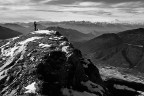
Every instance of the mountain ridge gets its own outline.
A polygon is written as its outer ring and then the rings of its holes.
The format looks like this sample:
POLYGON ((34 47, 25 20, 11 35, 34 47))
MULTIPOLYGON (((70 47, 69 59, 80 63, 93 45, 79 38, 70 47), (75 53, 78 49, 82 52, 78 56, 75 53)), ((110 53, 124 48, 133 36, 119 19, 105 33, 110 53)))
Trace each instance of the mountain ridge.
POLYGON ((6 39, 18 36, 22 34, 22 33, 15 31, 5 27, 0 26, 0 39, 6 39))
POLYGON ((58 32, 54 31, 44 30, 38 30, 40 31, 35 31, 28 34, 16 38, 10 39, 2 45, 0 47, 0 64, 0 95, 3 96, 18 96, 22 95, 27 96, 68 96, 72 95, 73 96, 84 96, 82 95, 89 96, 98 96, 96 95, 103 96, 107 96, 108 94, 108 90, 105 85, 104 85, 97 68, 94 64, 85 58, 83 58, 80 50, 74 48, 70 42, 63 36, 58 32))
MULTIPOLYGON (((40 30, 36 31, 28 33, 30 34, 23 35, 13 38, 2 41, 0 45, 0 95, 3 96, 126 96, 124 95, 134 96, 143 95, 144 90, 144 82, 142 79, 134 77, 128 74, 123 74, 119 72, 115 68, 107 67, 103 67, 98 69, 95 65, 91 60, 86 58, 82 55, 81 51, 73 47, 73 45, 69 42, 67 38, 63 36, 58 32, 53 30, 40 30)), ((109 40, 115 40, 115 38, 112 38, 109 40)), ((106 38, 108 36, 102 36, 106 38)))
POLYGON ((69 39, 71 42, 76 41, 78 42, 88 40, 92 38, 94 38, 93 34, 89 33, 90 34, 85 34, 73 29, 69 29, 60 27, 49 27, 45 29, 50 30, 52 30, 60 32, 60 34, 61 34, 69 39))
POLYGON ((143 59, 143 55, 144 33, 144 28, 138 28, 140 29, 136 29, 124 31, 116 34, 114 33, 104 34, 88 41, 84 43, 82 43, 80 48, 82 51, 83 52, 87 54, 90 53, 92 53, 95 59, 98 59, 103 61, 107 63, 115 66, 119 66, 128 67, 136 69, 138 68, 138 70, 143 71, 143 59))

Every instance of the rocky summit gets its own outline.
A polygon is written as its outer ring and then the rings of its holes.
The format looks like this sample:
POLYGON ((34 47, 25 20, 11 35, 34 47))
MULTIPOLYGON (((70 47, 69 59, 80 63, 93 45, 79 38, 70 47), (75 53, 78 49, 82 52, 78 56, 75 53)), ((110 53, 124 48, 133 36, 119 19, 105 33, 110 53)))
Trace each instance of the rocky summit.
POLYGON ((38 30, 40 31, 35 31, 28 34, 13 38, 5 40, 0 42, 0 78, 0 96, 108 96, 109 94, 108 90, 102 79, 96 66, 92 63, 90 59, 83 58, 80 50, 74 48, 72 44, 68 41, 66 37, 62 36, 59 32, 46 30, 38 30))

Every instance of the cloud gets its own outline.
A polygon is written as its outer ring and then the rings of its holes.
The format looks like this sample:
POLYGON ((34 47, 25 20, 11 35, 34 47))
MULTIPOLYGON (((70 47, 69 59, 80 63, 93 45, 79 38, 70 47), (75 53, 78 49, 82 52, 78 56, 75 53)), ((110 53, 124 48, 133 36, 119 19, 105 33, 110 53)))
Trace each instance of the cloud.
POLYGON ((96 6, 103 5, 103 3, 99 2, 79 2, 79 4, 77 5, 82 6, 88 6, 86 7, 91 6, 96 6))
POLYGON ((111 5, 112 7, 119 8, 135 8, 144 7, 144 2, 136 1, 134 2, 127 2, 119 3, 111 5))
POLYGON ((5 15, 1 15, 0 21, 3 22, 27 22, 36 21, 45 20, 43 18, 32 16, 26 15, 28 16, 17 14, 17 16, 10 14, 3 14, 5 15))
POLYGON ((0 0, 0 5, 17 5, 30 3, 30 0, 0 0))
POLYGON ((143 0, 78 0, 81 1, 88 1, 95 2, 99 2, 112 3, 116 3, 129 2, 134 2, 138 1, 143 2, 143 0))
POLYGON ((15 21, 20 20, 23 18, 28 21, 29 20, 34 18, 46 20, 75 20, 89 20, 91 21, 98 20, 94 18, 99 18, 99 20, 105 20, 108 21, 117 19, 122 20, 134 20, 139 19, 144 20, 143 18, 144 14, 144 1, 142 0, 98 0, 0 0, 0 13, 6 16, 1 16, 1 18, 5 18, 5 20, 7 16, 7 20, 11 20, 10 19, 15 21), (14 18, 19 18, 17 19, 12 19, 14 18))
POLYGON ((52 1, 55 1, 53 0, 30 0, 31 3, 36 4, 46 4, 52 1))
POLYGON ((141 15, 139 14, 143 15, 144 13, 144 8, 122 8, 118 10, 125 12, 126 13, 128 13, 132 15, 141 15))
POLYGON ((109 16, 113 14, 110 12, 108 12, 100 10, 101 11, 70 11, 73 13, 82 14, 86 15, 99 16, 109 16))
POLYGON ((31 8, 28 6, 23 6, 25 5, 21 6, 19 5, 13 6, 15 5, 4 6, 0 5, 0 11, 9 11, 9 10, 13 11, 17 10, 15 11, 22 11, 25 10, 23 11, 28 10, 31 8))
POLYGON ((54 0, 0 0, 0 5, 35 5, 48 3, 49 2, 54 0))
POLYGON ((55 4, 53 5, 62 4, 73 4, 77 2, 94 2, 92 3, 97 2, 101 2, 109 4, 113 4, 127 2, 144 2, 143 0, 52 0, 46 4, 55 4))

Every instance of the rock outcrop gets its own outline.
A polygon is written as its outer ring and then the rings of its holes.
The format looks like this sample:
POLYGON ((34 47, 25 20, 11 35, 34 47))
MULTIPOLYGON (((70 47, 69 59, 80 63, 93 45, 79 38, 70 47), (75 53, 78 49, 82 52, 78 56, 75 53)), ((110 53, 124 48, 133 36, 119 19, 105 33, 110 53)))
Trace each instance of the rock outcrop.
POLYGON ((57 31, 39 30, 41 31, 37 31, 29 33, 29 34, 10 39, 5 42, 0 47, 0 96, 107 96, 109 95, 108 90, 105 85, 101 77, 97 68, 89 59, 83 58, 80 50, 74 48, 71 43, 68 42, 67 38, 62 36, 57 31))

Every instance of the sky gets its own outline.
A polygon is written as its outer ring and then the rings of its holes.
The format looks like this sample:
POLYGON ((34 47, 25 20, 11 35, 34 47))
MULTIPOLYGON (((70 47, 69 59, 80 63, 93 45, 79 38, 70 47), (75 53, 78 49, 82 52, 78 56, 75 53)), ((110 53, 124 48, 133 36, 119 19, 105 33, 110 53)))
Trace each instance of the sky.
POLYGON ((82 21, 101 22, 144 22, 144 0, 0 0, 0 22, 22 22, 41 21, 74 21, 72 20, 78 21, 82 21))

